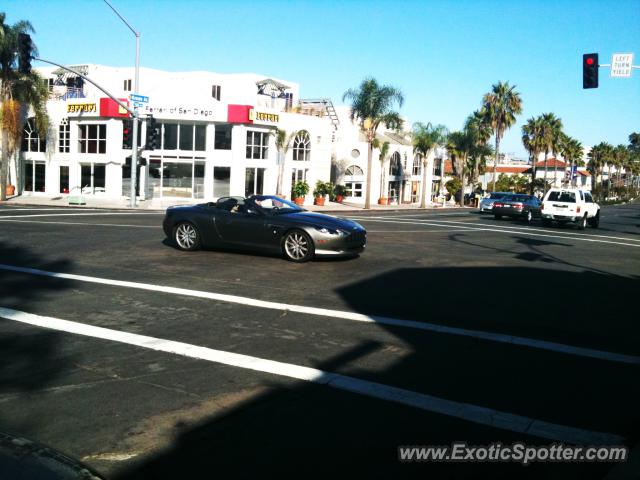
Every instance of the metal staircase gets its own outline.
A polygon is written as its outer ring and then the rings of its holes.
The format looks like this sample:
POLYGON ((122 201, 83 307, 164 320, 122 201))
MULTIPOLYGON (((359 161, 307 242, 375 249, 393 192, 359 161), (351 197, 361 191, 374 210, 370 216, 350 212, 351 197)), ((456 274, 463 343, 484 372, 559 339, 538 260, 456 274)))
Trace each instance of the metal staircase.
POLYGON ((312 112, 320 116, 328 116, 336 129, 339 124, 339 118, 331 100, 327 98, 321 99, 300 99, 300 107, 303 112, 312 112))

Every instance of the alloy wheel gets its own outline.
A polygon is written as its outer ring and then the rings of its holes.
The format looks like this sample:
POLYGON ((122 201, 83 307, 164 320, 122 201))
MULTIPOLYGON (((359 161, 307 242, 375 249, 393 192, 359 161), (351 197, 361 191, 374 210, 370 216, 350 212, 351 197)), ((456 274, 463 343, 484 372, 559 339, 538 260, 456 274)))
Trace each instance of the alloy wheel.
POLYGON ((286 237, 284 245, 287 256, 293 260, 299 261, 305 259, 309 253, 310 247, 308 238, 304 234, 297 232, 292 232, 286 237))
POLYGON ((178 226, 176 230, 175 237, 177 243, 179 247, 185 250, 190 250, 194 249, 197 244, 198 238, 198 234, 194 227, 187 223, 183 223, 178 226))

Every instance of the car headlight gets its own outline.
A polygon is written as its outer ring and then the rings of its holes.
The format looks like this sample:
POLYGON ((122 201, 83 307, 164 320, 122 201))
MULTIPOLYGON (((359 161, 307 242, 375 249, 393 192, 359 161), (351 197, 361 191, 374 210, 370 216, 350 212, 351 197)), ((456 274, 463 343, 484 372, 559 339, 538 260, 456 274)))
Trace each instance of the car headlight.
POLYGON ((315 227, 318 232, 325 234, 341 236, 345 236, 349 234, 348 233, 338 229, 331 229, 324 227, 315 227))

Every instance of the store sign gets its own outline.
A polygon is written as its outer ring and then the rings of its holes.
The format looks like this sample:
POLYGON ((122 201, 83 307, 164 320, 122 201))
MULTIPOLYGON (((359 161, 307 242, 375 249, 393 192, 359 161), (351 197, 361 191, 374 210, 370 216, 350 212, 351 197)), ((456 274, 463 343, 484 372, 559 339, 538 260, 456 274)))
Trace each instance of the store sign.
MULTIPOLYGON (((121 118, 126 118, 130 116, 129 112, 111 98, 100 98, 100 117, 121 118)), ((119 98, 120 101, 128 106, 129 104, 128 99, 119 98)))
POLYGON ((249 111, 249 119, 253 122, 260 122, 279 123, 279 115, 275 114, 268 113, 256 111, 254 108, 249 111))
POLYGON ((148 104, 145 104, 139 108, 138 113, 145 115, 152 115, 158 118, 174 118, 197 119, 207 119, 212 120, 219 114, 214 109, 205 107, 195 106, 155 105, 152 106, 148 104))
POLYGON ((97 113, 97 105, 94 103, 84 103, 80 104, 67 104, 67 113, 79 113, 77 114, 86 113, 97 113))

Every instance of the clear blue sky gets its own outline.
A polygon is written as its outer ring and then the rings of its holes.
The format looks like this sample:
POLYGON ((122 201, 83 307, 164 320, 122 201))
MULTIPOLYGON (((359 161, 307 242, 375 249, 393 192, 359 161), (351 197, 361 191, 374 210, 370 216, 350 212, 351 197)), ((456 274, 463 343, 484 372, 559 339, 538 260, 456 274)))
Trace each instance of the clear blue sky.
MULTIPOLYGON (((522 97, 524 109, 515 126, 506 133, 501 150, 527 156, 520 140, 522 124, 529 118, 550 111, 562 119, 566 133, 579 139, 585 146, 605 141, 626 144, 629 133, 640 130, 640 70, 635 69, 631 79, 611 79, 607 68, 601 68, 599 89, 582 90, 582 53, 599 52, 601 63, 610 63, 612 53, 634 52, 634 65, 640 65, 640 0, 439 0, 405 1, 359 0, 323 1, 111 0, 113 4, 141 34, 141 64, 146 67, 175 71, 204 70, 225 73, 258 73, 300 83, 302 97, 330 97, 338 106, 346 89, 357 86, 366 75, 402 89, 406 102, 400 112, 410 120, 445 124, 451 130, 460 129, 466 117, 480 106, 481 98, 498 80, 515 84, 522 97)), ((134 36, 102 0, 4 0, 0 9, 6 12, 8 24, 23 19, 31 21, 36 31, 34 38, 42 57, 65 64, 94 63, 116 66, 133 66, 135 58, 134 36)))

